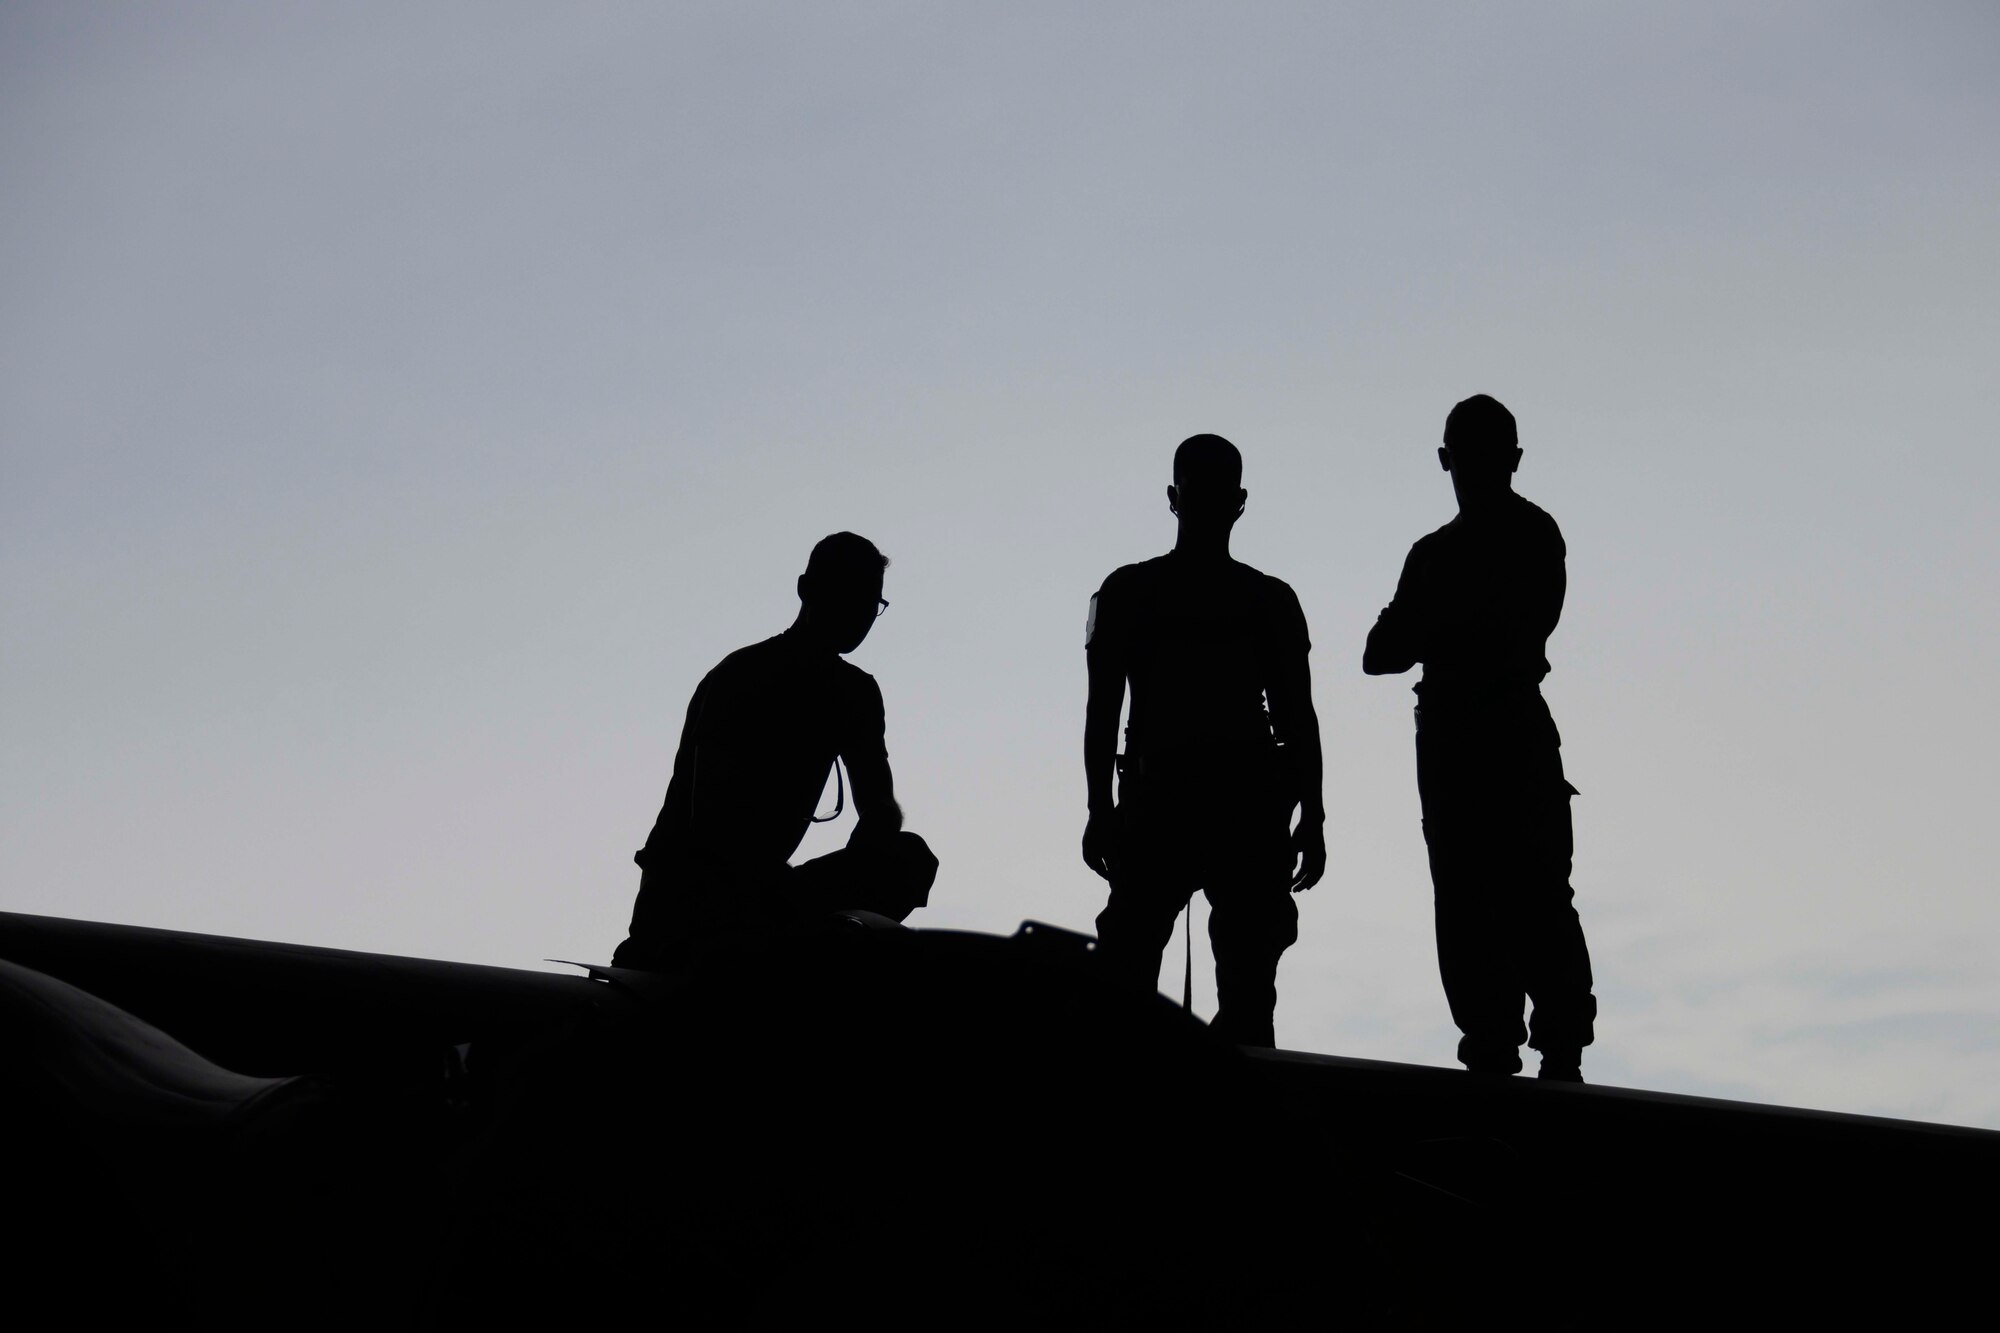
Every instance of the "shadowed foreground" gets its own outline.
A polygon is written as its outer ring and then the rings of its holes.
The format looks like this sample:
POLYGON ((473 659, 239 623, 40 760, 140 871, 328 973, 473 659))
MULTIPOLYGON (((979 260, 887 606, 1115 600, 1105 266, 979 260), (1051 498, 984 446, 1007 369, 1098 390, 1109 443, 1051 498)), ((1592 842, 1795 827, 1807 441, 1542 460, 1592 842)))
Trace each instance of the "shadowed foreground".
POLYGON ((890 1325, 1321 1319, 1425 1326, 1506 1307, 1555 1325, 1919 1314, 1984 1303, 2000 1133, 1279 1052, 1246 1056, 1168 1002, 1116 990, 1083 937, 1032 925, 1013 937, 852 928, 692 975, 560 976, 1 914, 0 1019, 11 1038, 3 1079, 9 1143, 26 1166, 13 1193, 15 1302, 53 1301, 77 1317, 194 1314, 212 1323, 433 1325, 528 1320, 800 1321, 834 1314, 890 1325))

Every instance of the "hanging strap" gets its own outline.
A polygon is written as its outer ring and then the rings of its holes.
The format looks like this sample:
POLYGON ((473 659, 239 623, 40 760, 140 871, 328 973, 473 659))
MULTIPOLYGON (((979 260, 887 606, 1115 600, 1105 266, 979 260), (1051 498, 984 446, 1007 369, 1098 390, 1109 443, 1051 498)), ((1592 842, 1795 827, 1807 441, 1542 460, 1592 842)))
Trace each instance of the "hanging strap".
POLYGON ((833 766, 837 784, 836 797, 836 809, 830 814, 823 817, 815 814, 811 816, 811 823, 829 822, 839 817, 844 809, 844 782, 840 757, 836 755, 833 766))
POLYGON ((1185 952, 1183 1006, 1185 1011, 1192 1014, 1192 962, 1191 937, 1192 898, 1184 908, 1184 942, 1185 952))

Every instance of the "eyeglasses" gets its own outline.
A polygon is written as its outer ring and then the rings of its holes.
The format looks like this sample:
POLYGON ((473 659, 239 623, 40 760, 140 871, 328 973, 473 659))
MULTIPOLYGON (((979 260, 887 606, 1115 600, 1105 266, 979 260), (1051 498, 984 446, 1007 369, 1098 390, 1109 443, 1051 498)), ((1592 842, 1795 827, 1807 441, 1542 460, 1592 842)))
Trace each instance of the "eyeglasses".
POLYGON ((888 600, 883 598, 878 598, 878 605, 874 615, 878 618, 888 610, 890 604, 888 600))

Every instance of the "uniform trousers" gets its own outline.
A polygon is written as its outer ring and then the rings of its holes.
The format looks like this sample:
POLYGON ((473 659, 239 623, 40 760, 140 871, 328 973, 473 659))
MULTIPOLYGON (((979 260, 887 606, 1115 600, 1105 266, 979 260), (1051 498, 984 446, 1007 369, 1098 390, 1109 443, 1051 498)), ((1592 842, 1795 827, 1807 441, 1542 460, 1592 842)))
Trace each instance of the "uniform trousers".
POLYGON ((1241 1045, 1274 1045, 1275 976, 1280 955, 1297 939, 1298 912, 1289 887, 1294 860, 1289 825, 1294 804, 1272 752, 1187 758, 1166 764, 1124 760, 1121 769, 1108 902, 1096 920, 1101 951, 1107 962, 1149 989, 1157 988, 1162 959, 1179 914, 1197 890, 1205 892, 1211 907, 1209 935, 1215 962, 1218 1009, 1212 1028, 1241 1045))
POLYGON ((1512 1073, 1520 1068, 1518 1049, 1523 1043, 1561 1062, 1571 1062, 1593 1038, 1596 1009, 1588 950, 1570 883, 1573 843, 1570 801, 1575 792, 1563 774, 1559 738, 1538 695, 1531 704, 1471 717, 1423 707, 1418 710, 1417 752, 1418 780, 1433 888, 1438 962, 1452 1018, 1462 1033, 1457 1057, 1469 1068, 1512 1073), (1524 1001, 1533 1000, 1533 1022, 1523 1025, 1524 1001))

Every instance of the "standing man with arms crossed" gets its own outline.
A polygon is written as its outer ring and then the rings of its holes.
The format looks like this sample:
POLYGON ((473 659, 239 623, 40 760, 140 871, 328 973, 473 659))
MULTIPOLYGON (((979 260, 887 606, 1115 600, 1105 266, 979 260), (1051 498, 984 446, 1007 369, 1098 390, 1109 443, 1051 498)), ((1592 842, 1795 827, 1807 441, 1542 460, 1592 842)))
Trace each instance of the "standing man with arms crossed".
POLYGON ((1448 415, 1438 459, 1452 478, 1460 515, 1412 547, 1393 599, 1368 635, 1362 667, 1369 675, 1397 674, 1423 664, 1416 711, 1418 783, 1434 891, 1438 964, 1452 1015, 1462 1034, 1457 1057, 1471 1072, 1518 1073, 1522 1042, 1542 1053, 1540 1078, 1580 1082, 1581 1050, 1592 1041, 1596 1010, 1588 952, 1569 881, 1572 855, 1571 788, 1564 776, 1558 732, 1539 688, 1547 673, 1546 641, 1558 622, 1566 590, 1565 545, 1554 519, 1511 489, 1521 455, 1513 414, 1489 395, 1459 402, 1448 415), (1534 1001, 1532 1026, 1522 1025, 1524 997, 1534 1001))
POLYGON ((1090 683, 1084 737, 1090 818, 1081 845, 1086 866, 1110 882, 1109 901, 1096 919, 1102 955, 1136 984, 1153 990, 1177 916, 1198 888, 1207 891, 1218 995, 1214 1028, 1240 1045, 1273 1046, 1278 957, 1297 937, 1297 908, 1291 896, 1318 883, 1326 866, 1320 738, 1311 696, 1307 627, 1291 587, 1230 558, 1228 538, 1246 503, 1240 453, 1224 438, 1204 433, 1185 440, 1176 451, 1168 502, 1179 523, 1176 545, 1169 554, 1113 571, 1092 600, 1086 639, 1090 683), (1128 680, 1133 694, 1125 755, 1116 756, 1118 723, 1128 680), (1120 774, 1113 803, 1114 760, 1120 774))

